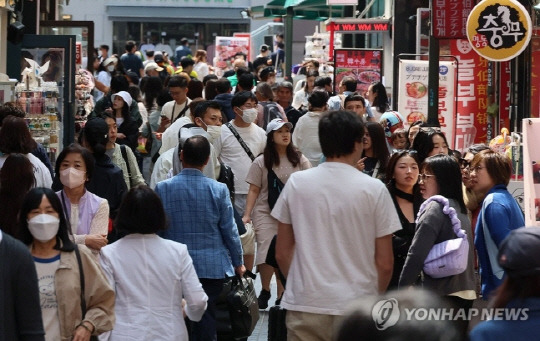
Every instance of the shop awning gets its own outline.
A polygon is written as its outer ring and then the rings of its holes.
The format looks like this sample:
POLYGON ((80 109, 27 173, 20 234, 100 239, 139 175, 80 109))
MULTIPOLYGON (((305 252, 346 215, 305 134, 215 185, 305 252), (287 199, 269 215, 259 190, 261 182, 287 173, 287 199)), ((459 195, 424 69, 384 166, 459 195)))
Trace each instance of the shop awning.
POLYGON ((293 7, 293 19, 314 20, 323 21, 332 18, 339 18, 343 17, 343 6, 329 6, 326 4, 326 0, 273 0, 263 6, 257 6, 250 8, 256 17, 283 17, 286 13, 286 8, 293 7))

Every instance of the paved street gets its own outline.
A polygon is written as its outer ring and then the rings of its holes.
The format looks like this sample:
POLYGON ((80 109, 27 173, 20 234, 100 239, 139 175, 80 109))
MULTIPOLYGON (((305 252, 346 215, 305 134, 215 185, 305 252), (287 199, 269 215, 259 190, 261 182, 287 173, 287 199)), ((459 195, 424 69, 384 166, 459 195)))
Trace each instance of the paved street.
MULTIPOLYGON (((264 311, 260 310, 259 320, 255 329, 252 334, 248 339, 248 341, 268 341, 268 308, 264 311)), ((274 305, 274 303, 277 297, 277 287, 276 282, 274 277, 271 283, 271 297, 269 301, 269 308, 274 305)), ((261 285, 259 276, 258 275, 255 281, 255 288, 258 296, 261 289, 261 285)))

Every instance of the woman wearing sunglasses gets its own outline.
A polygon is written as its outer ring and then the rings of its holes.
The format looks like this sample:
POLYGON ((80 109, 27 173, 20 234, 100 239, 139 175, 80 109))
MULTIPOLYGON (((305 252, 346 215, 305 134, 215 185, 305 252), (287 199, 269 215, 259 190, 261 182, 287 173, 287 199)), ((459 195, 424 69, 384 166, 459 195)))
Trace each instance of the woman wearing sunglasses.
MULTIPOLYGON (((414 284, 423 269, 426 258, 434 245, 457 237, 454 231, 454 220, 446 205, 454 209, 462 230, 464 230, 469 242, 467 267, 465 271, 455 275, 439 278, 430 277, 427 273, 423 277, 423 287, 443 296, 457 308, 469 309, 476 298, 473 262, 473 253, 470 221, 467 216, 467 211, 463 199, 460 168, 455 158, 447 155, 435 155, 426 159, 422 166, 422 172, 420 176, 420 192, 425 200, 435 196, 443 196, 442 200, 434 200, 422 205, 416 221, 416 230, 399 282, 399 287, 406 287, 414 284)), ((464 336, 467 331, 468 321, 462 320, 460 326, 464 336)))
POLYGON ((484 150, 476 155, 471 162, 470 171, 470 181, 471 189, 478 195, 485 196, 477 221, 475 231, 475 244, 479 261, 482 285, 481 289, 483 298, 488 299, 493 290, 502 284, 504 272, 497 262, 497 254, 499 246, 510 232, 525 225, 523 214, 518 204, 506 188, 510 180, 512 167, 510 159, 506 155, 490 150, 484 150))

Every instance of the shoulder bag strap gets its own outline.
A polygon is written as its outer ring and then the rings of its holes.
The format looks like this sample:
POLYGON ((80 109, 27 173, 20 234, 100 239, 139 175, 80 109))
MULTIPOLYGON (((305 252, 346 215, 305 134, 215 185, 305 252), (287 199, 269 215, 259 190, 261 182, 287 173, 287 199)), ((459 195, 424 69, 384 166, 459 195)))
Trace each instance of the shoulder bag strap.
POLYGON ((492 200, 491 198, 486 198, 483 203, 481 211, 482 213, 482 226, 484 234, 484 238, 489 260, 493 274, 500 280, 501 280, 504 275, 504 271, 499 265, 497 259, 498 252, 498 248, 492 238, 488 228, 487 223, 485 219, 485 211, 488 205, 491 204, 492 200))
POLYGON ((126 147, 125 145, 120 145, 122 156, 126 164, 127 168, 128 176, 130 184, 130 187, 132 187, 132 175, 131 171, 127 154, 126 147))
POLYGON ((254 161, 255 157, 252 153, 249 148, 245 142, 234 127, 232 125, 230 122, 227 122, 226 125, 231 131, 240 144, 243 148, 252 161, 254 161))
POLYGON ((85 289, 84 273, 80 254, 78 246, 75 243, 75 248, 74 252, 75 252, 79 268, 80 282, 80 302, 82 314, 82 319, 83 321, 86 313, 85 289))
POLYGON ((65 202, 65 195, 64 190, 61 190, 61 198, 64 214, 66 221, 68 232, 73 239, 72 239, 74 243, 74 238, 73 233, 70 222, 70 218, 71 212, 68 212, 66 203, 65 202))
MULTIPOLYGON (((189 106, 186 99, 186 103, 183 109, 179 112, 178 116, 176 116, 172 122, 173 123, 181 117, 183 117, 188 109, 189 109, 189 106)), ((174 108, 176 107, 173 107, 173 111, 172 115, 174 116, 174 108)), ((174 105, 176 106, 176 102, 174 105)))

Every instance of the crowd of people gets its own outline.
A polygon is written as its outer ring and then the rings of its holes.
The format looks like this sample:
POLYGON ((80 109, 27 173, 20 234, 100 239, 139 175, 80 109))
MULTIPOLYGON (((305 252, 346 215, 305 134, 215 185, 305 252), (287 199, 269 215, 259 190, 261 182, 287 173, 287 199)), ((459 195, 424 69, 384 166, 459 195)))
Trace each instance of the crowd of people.
MULTIPOLYGON (((150 50, 144 63, 137 55, 135 42, 127 42, 125 55, 96 57, 96 105, 75 144, 63 148, 53 168, 42 148, 32 139, 21 110, 11 103, 0 106, 0 239, 1 281, 0 340, 89 340, 92 335, 104 340, 227 340, 217 322, 219 297, 228 278, 257 270, 263 287, 257 298, 260 310, 269 307, 271 282, 274 275, 278 284, 275 304, 287 309, 288 340, 351 340, 364 333, 378 339, 406 340, 409 335, 401 324, 393 331, 375 330, 368 322, 375 299, 389 298, 387 290, 401 290, 414 286, 432 291, 412 298, 398 292, 405 306, 422 300, 468 310, 476 299, 493 300, 496 307, 519 306, 532 309, 529 318, 538 321, 540 258, 535 256, 540 243, 538 228, 526 228, 522 211, 507 189, 513 168, 508 157, 483 145, 471 145, 463 154, 450 149, 445 134, 419 121, 408 126, 399 113, 392 111, 382 83, 372 84, 366 94, 356 92, 357 80, 346 76, 338 85, 339 93, 332 93, 332 79, 318 76, 318 62, 308 60, 299 74, 306 76, 295 85, 286 81, 278 83, 267 45, 261 46, 255 70, 242 54, 235 57, 231 72, 218 79, 206 62, 206 51, 198 50, 192 59, 184 43, 176 52, 177 66, 165 55, 150 50), (457 230, 468 244, 465 271, 442 277, 431 277, 423 268, 432 247, 455 238, 457 230), (364 303, 349 310, 350 304, 360 298, 364 303)), ((517 321, 494 321, 480 324, 470 334, 472 340, 491 340, 504 325, 504 335, 534 337, 539 327, 517 321)), ((466 319, 444 325, 449 340, 467 340, 470 327, 466 319)))

